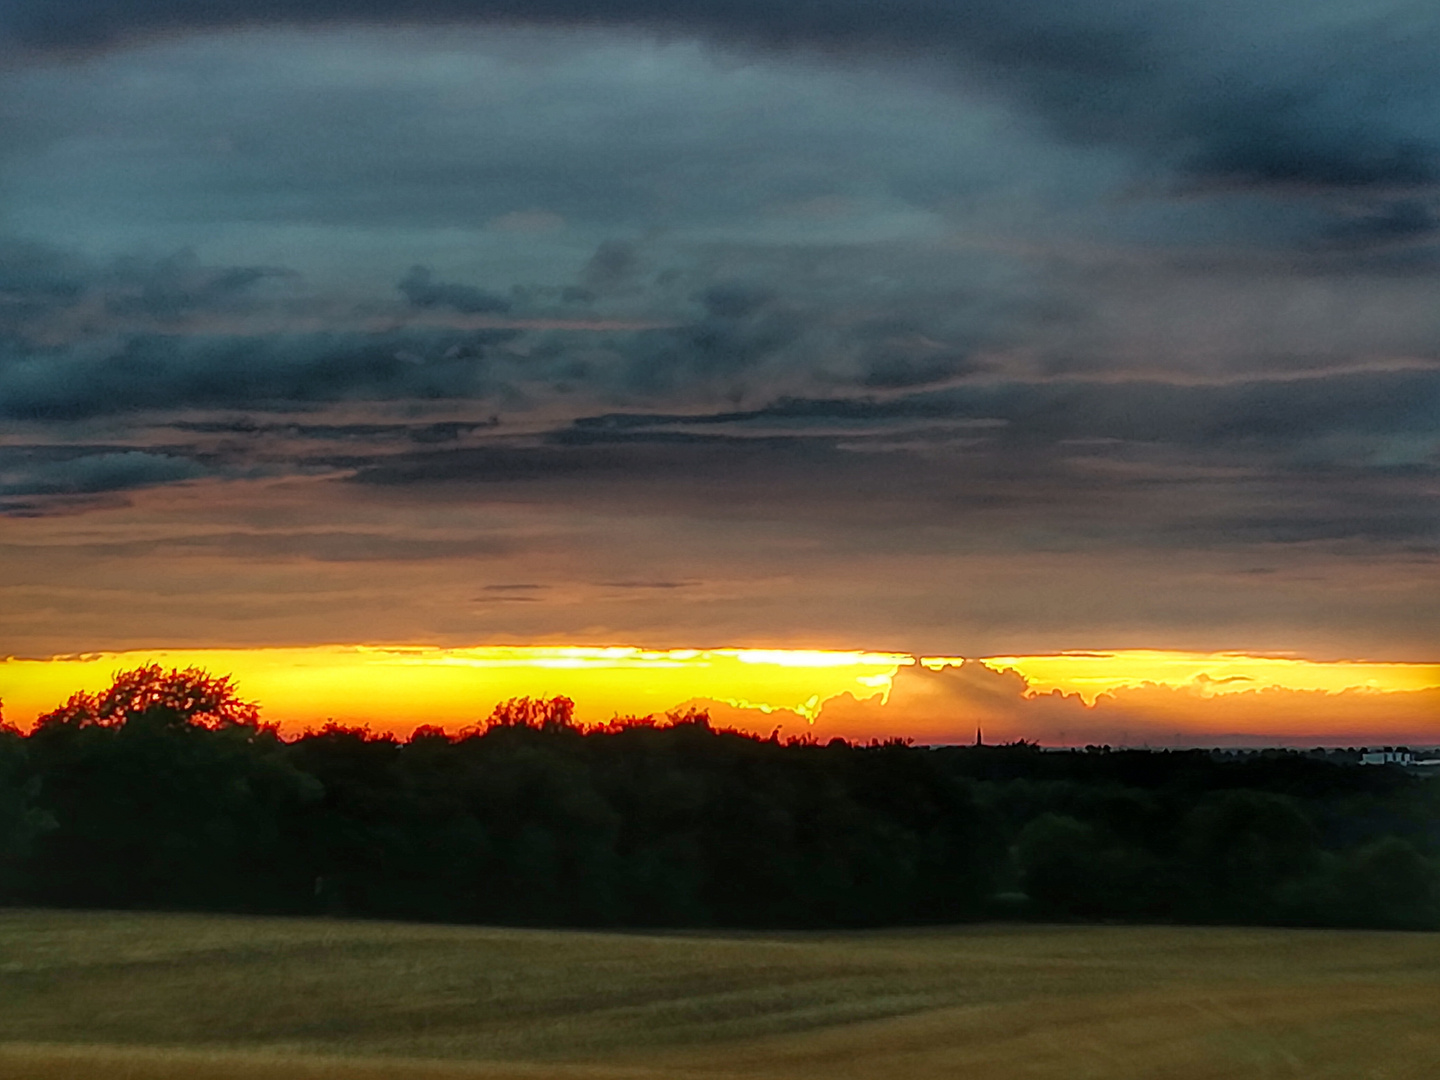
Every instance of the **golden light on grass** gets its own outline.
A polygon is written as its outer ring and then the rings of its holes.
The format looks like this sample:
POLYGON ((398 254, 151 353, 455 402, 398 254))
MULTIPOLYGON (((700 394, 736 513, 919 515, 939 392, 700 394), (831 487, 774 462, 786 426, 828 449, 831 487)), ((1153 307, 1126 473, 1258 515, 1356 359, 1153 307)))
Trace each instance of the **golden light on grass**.
POLYGON ((1440 1066, 1440 1030, 1433 1021, 1440 934, 1316 930, 1097 926, 936 928, 854 933, 645 935, 165 914, 10 911, 0 915, 5 978, 0 980, 0 1079, 76 1080, 111 1076, 169 1080, 752 1080, 928 1080, 963 1076, 980 1080, 1152 1080, 1430 1078, 1440 1066))

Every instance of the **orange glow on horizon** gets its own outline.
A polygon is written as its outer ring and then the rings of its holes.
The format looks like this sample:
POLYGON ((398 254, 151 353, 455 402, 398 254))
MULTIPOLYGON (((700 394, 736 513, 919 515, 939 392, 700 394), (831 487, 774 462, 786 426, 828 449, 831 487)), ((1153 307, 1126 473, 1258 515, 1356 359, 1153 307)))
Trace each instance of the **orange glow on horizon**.
MULTIPOLYGON (((1205 653, 1153 650, 1129 650, 1109 652, 1071 652, 1031 656, 986 657, 983 662, 995 670, 1014 670, 1024 677, 1032 694, 1060 693, 1077 694, 1090 706, 1102 694, 1149 684, 1177 688, 1193 688, 1208 696, 1275 688, 1296 691, 1318 691, 1333 695, 1354 689, 1381 692, 1411 692, 1440 686, 1440 664, 1402 663, 1346 660, 1318 662, 1287 656, 1269 656, 1227 652, 1205 653)), ((925 657, 919 662, 930 669, 959 664, 961 658, 925 657)))
MULTIPOLYGON (((0 660, 0 695, 7 720, 24 728, 78 690, 99 691, 118 671, 153 662, 168 667, 194 666, 233 677, 242 697, 260 702, 263 717, 291 735, 332 720, 403 734, 424 723, 454 731, 483 720, 497 702, 513 697, 570 696, 582 724, 603 723, 618 715, 658 714, 692 703, 716 703, 721 722, 766 735, 779 722, 790 735, 812 726, 819 737, 843 731, 847 737, 915 736, 923 741, 953 741, 973 729, 978 700, 916 694, 918 676, 959 668, 962 659, 887 652, 727 648, 654 650, 625 646, 494 646, 472 647, 328 645, 291 648, 159 650, 0 660), (906 692, 891 698, 903 668, 906 692)), ((1080 713, 1096 713, 1099 699, 1152 715, 1155 723, 1202 738, 1225 730, 1243 695, 1265 706, 1266 729, 1278 736, 1296 729, 1300 695, 1323 731, 1327 707, 1353 718, 1356 694, 1379 703, 1393 702, 1411 717, 1440 691, 1440 664, 1308 660, 1288 656, 1134 650, 984 658, 974 670, 1006 674, 1005 689, 1015 703, 1063 694, 1080 713)), ((1378 733, 1388 721, 1382 708, 1372 722, 1378 733)), ((1062 741, 1086 741, 1074 728, 1062 741)))
POLYGON ((425 723, 456 729, 484 719, 497 702, 513 697, 568 696, 575 700, 577 720, 602 724, 617 715, 660 713, 698 698, 765 713, 784 709, 813 721, 824 701, 846 692, 862 698, 884 696, 897 669, 915 662, 905 654, 803 650, 706 649, 649 650, 632 647, 539 646, 494 646, 450 649, 420 646, 318 646, 229 650, 158 650, 0 661, 0 695, 10 722, 26 726, 78 690, 94 691, 107 686, 115 672, 152 662, 168 667, 194 666, 232 676, 242 697, 260 702, 265 718, 293 732, 331 720, 402 732, 425 723))

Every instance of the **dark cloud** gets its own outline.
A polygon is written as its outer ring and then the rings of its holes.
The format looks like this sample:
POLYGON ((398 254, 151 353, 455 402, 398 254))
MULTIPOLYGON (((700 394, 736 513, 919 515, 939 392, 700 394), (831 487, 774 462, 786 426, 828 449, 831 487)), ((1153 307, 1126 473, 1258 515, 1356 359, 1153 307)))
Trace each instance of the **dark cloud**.
POLYGON ((755 410, 679 413, 614 413, 583 417, 542 437, 496 436, 492 444, 449 450, 402 450, 358 468, 354 480, 371 486, 412 488, 436 485, 505 490, 504 496, 701 515, 732 514, 843 522, 851 529, 881 518, 897 528, 943 527, 955 543, 1065 550, 1122 544, 1219 550, 1253 545, 1354 544, 1371 550, 1440 551, 1440 503, 1432 489, 1440 468, 1434 416, 1440 415, 1440 372, 1428 370, 1211 385, 1071 381, 964 385, 885 398, 789 399, 755 410))
POLYGON ((610 239, 601 243, 583 268, 580 277, 580 287, 571 295, 575 299, 590 299, 621 288, 630 283, 639 270, 641 263, 639 251, 635 244, 624 240, 610 239))
POLYGON ((1368 189, 1403 189, 1434 185, 1440 177, 1440 144, 1420 138, 1409 138, 1371 129, 1361 117, 1315 105, 1322 87, 1318 84, 1279 91, 1254 90, 1230 100, 1178 110, 1177 119, 1199 136, 1204 128, 1209 134, 1202 150, 1181 156, 1178 162, 1186 173, 1217 183, 1279 188, 1359 190, 1368 189))
MULTIPOLYGON (((548 311, 531 307, 539 329, 452 330, 424 325, 371 332, 216 332, 214 325, 243 325, 252 290, 264 279, 294 277, 266 267, 206 267, 190 251, 158 260, 122 259, 95 265, 38 247, 12 245, 0 267, 11 287, 10 341, 0 333, 0 418, 37 421, 67 421, 135 412, 195 409, 289 411, 340 401, 522 400, 528 395, 570 394, 591 400, 617 393, 673 395, 683 399, 766 386, 787 365, 803 377, 823 360, 820 344, 802 339, 823 324, 824 314, 783 303, 769 287, 721 282, 704 288, 690 299, 690 317, 652 332, 596 332, 583 342, 561 329, 544 330, 548 311)), ((446 309, 467 315, 509 312, 512 302, 469 285, 443 281, 417 265, 399 283, 412 308, 446 309)), ((581 275, 609 289, 631 276, 629 247, 603 243, 581 275)), ((474 422, 456 422, 458 427, 417 427, 412 439, 454 440, 474 422)), ((302 299, 281 293, 262 314, 283 324, 302 299)), ((556 289, 520 290, 530 305, 543 305, 556 289)), ((331 438, 366 437, 374 433, 336 429, 331 438)))
POLYGON ((382 334, 343 333, 282 336, 180 336, 134 335, 112 344, 105 341, 63 348, 0 352, 0 416, 13 420, 70 421, 129 412, 249 408, 290 411, 343 400, 478 399, 503 391, 503 384, 489 378, 484 343, 493 338, 487 334, 398 332, 382 334))
POLYGON ((1142 379, 1118 380, 989 381, 896 397, 789 398, 758 409, 697 414, 609 414, 577 419, 576 430, 595 440, 632 438, 635 431, 683 425, 743 427, 769 423, 793 425, 821 432, 834 425, 886 425, 908 421, 999 421, 994 437, 1010 444, 1110 440, 1203 448, 1233 446, 1286 450, 1348 432, 1378 436, 1435 435, 1440 406, 1440 369, 1424 369, 1324 375, 1310 378, 1237 380, 1231 383, 1190 385, 1142 379))
POLYGON ((500 426, 498 415, 480 421, 446 421, 411 423, 307 423, 260 421, 250 417, 196 421, 180 420, 167 425, 177 431, 200 434, 288 440, 311 440, 323 442, 410 442, 420 444, 443 444, 456 442, 463 437, 500 426))
POLYGON ((702 584, 699 580, 688 580, 686 581, 606 581, 599 584, 607 588, 648 590, 671 590, 689 588, 702 584))
POLYGON ((127 490, 199 478, 212 473, 204 465, 188 458, 136 450, 120 450, 104 452, 72 452, 70 456, 58 456, 54 453, 0 454, 0 496, 64 495, 85 495, 127 490))
POLYGON ((517 583, 515 584, 493 584, 484 586, 482 596, 474 597, 472 602, 480 604, 541 603, 545 600, 540 594, 547 590, 549 586, 533 583, 517 583))
POLYGON ((711 285, 700 293, 697 298, 703 305, 708 315, 713 319, 738 320, 751 316, 775 299, 775 290, 765 286, 732 281, 727 281, 711 285))
POLYGON ((0 342, 7 336, 19 336, 34 322, 73 308, 80 302, 88 288, 86 269, 79 261, 47 246, 11 239, 0 239, 0 342))
POLYGON ((864 386, 879 389, 905 389, 933 384, 978 370, 977 365, 964 356, 912 356, 899 353, 873 359, 862 381, 864 386))
MULTIPOLYGON (((87 548, 94 559, 121 559, 152 556, 168 559, 214 556, 247 561, 307 561, 321 563, 419 563, 433 561, 495 558, 515 551, 515 545, 505 538, 487 535, 439 538, 411 536, 354 525, 347 528, 316 527, 304 529, 216 530, 197 535, 162 535, 139 542, 116 540, 97 542, 87 548)), ((69 501, 35 501, 25 508, 28 517, 68 512, 75 504, 69 501)), ((16 554, 14 548, 4 554, 16 554)))
MULTIPOLYGON (((966 531, 976 542, 1059 546, 1149 542, 1161 547, 1327 542, 1429 551, 1438 530, 1431 485, 1439 463, 1440 370, 1427 366, 1189 382, 1115 370, 1090 378, 1062 377, 1005 365, 1006 339, 1027 347, 1023 305, 981 306, 972 287, 936 289, 911 302, 865 283, 826 291, 812 274, 763 265, 744 277, 718 259, 644 288, 643 304, 673 303, 685 316, 653 330, 575 333, 543 329, 462 331, 420 325, 384 331, 276 334, 96 333, 65 344, 0 343, 0 417, 13 422, 130 424, 135 447, 91 452, 98 478, 41 471, 14 482, 6 494, 36 498, 190 479, 203 467, 232 475, 350 473, 363 490, 429 489, 435 499, 539 498, 650 506, 691 514, 806 515, 862 523, 882 506, 890 521, 966 531), (105 479, 99 460, 111 453, 150 453, 164 460, 125 459, 137 480, 105 479), (195 445, 157 449, 154 440, 178 436, 195 445), (363 405, 376 420, 339 415, 363 405), (437 421, 425 412, 446 403, 451 412, 437 421)), ((145 280, 189 282, 147 318, 191 304, 219 310, 244 300, 264 272, 208 268, 189 255, 146 263, 145 280)), ((30 293, 63 325, 79 294, 103 293, 116 275, 31 248, 10 265, 29 268, 30 293)), ((432 290, 433 304, 476 311, 475 287, 447 283, 417 269, 405 280, 432 290)))
MULTIPOLYGON (((1377 506, 1375 513, 1363 514, 1332 506, 1330 514, 1305 513, 1290 518, 1276 512, 1262 516, 1228 518, 1223 525, 1231 543, 1264 543, 1297 544, 1319 541, 1355 541, 1392 547, 1398 545, 1412 551, 1440 554, 1440 503, 1422 497, 1411 507, 1402 510, 1393 505, 1377 506)), ((1178 534, 1188 533, 1193 540, 1196 522, 1181 522, 1173 530, 1178 534)), ((1363 493, 1365 485, 1357 484, 1349 488, 1351 494, 1363 493)))
POLYGON ((414 455, 359 474, 373 483, 416 483, 434 479, 554 485, 589 476, 607 491, 651 484, 659 496, 789 512, 869 516, 880 504, 895 523, 948 523, 972 536, 1028 519, 1031 542, 1088 544, 1102 537, 1170 546, 1352 540, 1385 546, 1433 545, 1440 540, 1440 506, 1429 489, 1440 463, 1434 420, 1440 400, 1440 372, 1429 370, 1191 386, 1142 381, 985 382, 884 398, 786 399, 756 410, 682 413, 614 413, 585 417, 536 445, 468 455, 414 455))
POLYGON ((755 381, 763 385, 768 380, 755 374, 761 367, 774 366, 801 372, 824 364, 815 343, 806 341, 807 334, 820 330, 824 315, 779 301, 771 290, 722 283, 708 289, 699 296, 704 314, 675 328, 636 339, 624 358, 623 388, 636 393, 663 396, 695 391, 740 394, 755 381))
POLYGON ((989 1, 958 5, 938 0, 911 0, 902 7, 878 10, 866 4, 840 0, 798 8, 777 8, 750 0, 701 0, 682 9, 652 0, 635 0, 599 7, 588 0, 436 0, 402 5, 390 0, 260 0, 239 8, 204 0, 77 0, 59 10, 39 0, 19 0, 7 6, 4 28, 9 39, 33 48, 99 47, 137 36, 245 26, 326 22, 497 22, 563 25, 606 23, 674 29, 683 26, 774 45, 905 45, 954 43, 966 30, 979 30, 986 47, 1010 62, 1107 72, 1126 64, 1119 46, 1129 35, 1088 25, 1084 16, 1063 18, 1063 10, 1041 3, 1012 4, 1008 20, 995 17, 1007 7, 989 1))
POLYGON ((241 26, 331 22, 486 23, 622 27, 711 37, 743 46, 878 57, 916 56, 994 87, 1036 112, 1067 139, 1125 147, 1200 184, 1362 191, 1434 185, 1440 176, 1440 141, 1432 119, 1439 80, 1432 59, 1440 45, 1440 18, 1421 0, 1355 9, 1345 19, 1325 18, 1303 0, 1280 0, 1219 13, 1201 0, 1165 4, 976 0, 909 0, 885 6, 847 0, 802 5, 709 0, 679 6, 644 0, 597 5, 591 0, 428 0, 403 4, 390 0, 269 0, 241 5, 198 0, 12 0, 0 15, 0 35, 26 49, 90 49, 142 36, 241 26))
POLYGON ((412 268, 396 286, 412 306, 419 308, 447 308, 464 314, 491 314, 509 312, 512 303, 506 298, 468 285, 437 281, 429 268, 417 265, 412 268))
POLYGON ((41 300, 62 303, 72 303, 85 291, 84 270, 76 260, 44 245, 10 238, 0 240, 0 302, 7 304, 41 300))
POLYGON ((1400 199, 1379 205, 1364 213, 1338 223, 1330 230, 1329 239, 1340 246, 1359 248, 1393 245, 1432 239, 1440 232, 1440 218, 1429 205, 1419 199, 1400 199))
MULTIPOLYGON (((291 294, 294 276, 260 267, 208 267, 189 252, 159 260, 87 264, 38 251, 14 263, 39 265, 27 280, 73 282, 73 288, 30 288, 24 333, 0 347, 0 415, 16 420, 67 421, 144 411, 205 410, 293 411, 341 401, 489 401, 493 409, 567 395, 572 415, 614 398, 667 400, 679 404, 772 399, 779 388, 797 391, 854 384, 868 388, 902 389, 933 384, 986 369, 955 342, 953 306, 931 314, 928 296, 870 295, 866 302, 898 309, 883 319, 852 320, 844 310, 847 290, 830 283, 817 291, 798 273, 788 295, 768 279, 784 274, 783 264, 742 280, 701 266, 669 271, 663 283, 638 285, 622 302, 648 310, 669 307, 679 317, 634 331, 600 320, 582 337, 550 324, 561 287, 516 287, 514 303, 469 285, 441 281, 423 267, 414 267, 399 284, 413 307, 479 314, 506 310, 535 328, 452 330, 394 314, 395 329, 370 332, 218 332, 213 326, 244 326, 247 315, 284 324, 295 310, 305 317, 308 298, 291 294), (252 290, 269 277, 288 280, 258 313, 250 307, 252 290), (76 271, 63 278, 53 268, 66 266, 76 271), (76 295, 88 298, 78 314, 76 295)), ((631 249, 606 242, 580 274, 611 293, 633 278, 631 249), (597 262, 610 268, 600 278, 593 272, 597 262)), ((966 296, 963 302, 966 341, 1003 340, 1008 313, 995 314, 966 296)), ((471 420, 452 428, 416 426, 409 438, 452 441, 474 428, 471 420)), ((327 436, 334 439, 381 437, 382 433, 336 426, 327 436)), ((950 289, 945 298, 957 308, 962 303, 950 289)))
POLYGON ((194 313, 243 310, 245 299, 254 286, 268 278, 293 277, 293 273, 282 268, 249 266, 231 267, 206 267, 192 250, 184 250, 174 255, 152 261, 130 258, 117 260, 100 279, 107 287, 106 308, 115 315, 144 315, 162 324, 194 313))
POLYGON ((168 327, 188 317, 239 314, 256 309, 255 288, 268 279, 294 279, 299 275, 278 266, 207 266, 189 248, 164 257, 125 256, 101 263, 44 245, 13 239, 0 239, 0 336, 51 338, 100 334, 114 325, 168 327))
POLYGON ((608 448, 582 453, 550 446, 497 446, 401 455, 359 470, 353 479, 364 484, 391 485, 456 482, 477 483, 511 483, 574 477, 602 478, 606 475, 621 478, 639 473, 648 462, 643 454, 608 448))
POLYGON ((62 246, 0 241, 0 504, 20 535, 0 562, 5 627, 65 619, 64 638, 82 607, 142 566, 117 622, 163 607, 188 560, 190 590, 260 591, 275 638, 332 634, 336 616, 377 639, 590 637, 774 639, 877 644, 919 633, 949 649, 974 626, 1017 647, 1176 643, 1175 627, 1209 626, 1203 648, 1434 639, 1433 568, 1440 545, 1440 321, 1433 288, 1440 265, 1440 13, 1414 0, 1378 5, 1269 0, 1222 9, 1201 0, 821 0, 817 3, 519 0, 0 0, 0 149, 6 221, 62 246), (168 496, 127 490, 203 479, 138 534, 36 518, 132 504, 128 523, 168 496), (482 33, 387 33, 399 23, 486 23, 482 33), (242 26, 274 32, 177 39, 242 26))
POLYGON ((961 376, 986 371, 989 365, 969 352, 959 348, 951 341, 936 341, 902 322, 879 320, 874 326, 859 328, 863 344, 861 385, 878 390, 903 390, 928 386, 961 376))
POLYGON ((415 536, 391 535, 353 529, 259 533, 230 533, 167 541, 163 546, 176 556, 209 551, 231 557, 260 560, 300 559, 323 563, 354 563, 358 562, 401 563, 464 559, 490 558, 512 552, 515 546, 505 540, 487 536, 450 539, 429 539, 415 536))

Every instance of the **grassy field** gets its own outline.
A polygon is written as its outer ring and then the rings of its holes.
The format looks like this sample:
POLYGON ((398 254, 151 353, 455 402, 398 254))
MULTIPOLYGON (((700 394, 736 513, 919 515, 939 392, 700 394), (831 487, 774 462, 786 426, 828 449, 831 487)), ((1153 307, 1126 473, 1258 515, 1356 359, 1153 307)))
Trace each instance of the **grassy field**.
POLYGON ((820 935, 634 935, 176 915, 0 911, 0 1078, 164 1080, 462 1080, 727 1080, 740 1077, 825 1080, 1231 1078, 1434 1078, 1440 1070, 1440 935, 1196 928, 1000 927, 820 935))

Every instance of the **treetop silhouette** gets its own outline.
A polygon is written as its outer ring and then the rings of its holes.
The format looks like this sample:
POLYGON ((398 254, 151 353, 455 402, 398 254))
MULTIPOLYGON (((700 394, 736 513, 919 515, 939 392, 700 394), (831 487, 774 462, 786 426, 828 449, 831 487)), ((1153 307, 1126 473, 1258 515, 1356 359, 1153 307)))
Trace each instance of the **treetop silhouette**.
POLYGON ((241 699, 230 676, 213 676, 199 667, 165 670, 160 664, 151 664, 117 672, 109 688, 97 693, 77 692, 59 707, 38 718, 37 729, 60 725, 74 727, 120 727, 141 720, 167 727, 193 726, 211 729, 259 726, 259 705, 241 699))

